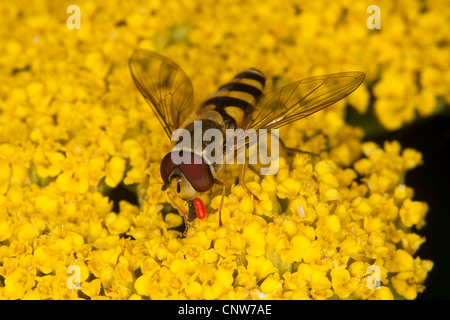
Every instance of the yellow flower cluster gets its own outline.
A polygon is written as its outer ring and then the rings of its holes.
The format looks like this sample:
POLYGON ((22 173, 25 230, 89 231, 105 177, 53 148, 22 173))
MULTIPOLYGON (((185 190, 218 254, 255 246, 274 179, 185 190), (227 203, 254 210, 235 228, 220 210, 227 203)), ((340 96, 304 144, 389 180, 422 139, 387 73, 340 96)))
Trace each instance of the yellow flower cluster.
POLYGON ((366 23, 368 2, 336 1, 159 1, 75 1, 80 10, 80 28, 68 28, 71 1, 0 2, 2 21, 0 55, 0 299, 275 299, 391 299, 399 296, 413 300, 422 289, 433 262, 414 256, 424 239, 410 229, 424 226, 427 204, 413 200, 413 190, 404 184, 405 173, 421 163, 421 154, 390 141, 381 147, 369 142, 362 143, 362 129, 349 127, 343 120, 343 103, 281 130, 286 145, 321 154, 317 157, 302 154, 280 156, 278 175, 261 177, 247 170, 247 186, 262 201, 258 203, 239 185, 233 185, 237 168, 224 172, 224 180, 231 180, 222 212, 223 226, 218 226, 219 189, 201 195, 208 209, 207 219, 195 222, 184 239, 181 235, 182 217, 169 206, 166 194, 160 190, 159 165, 162 156, 170 150, 170 143, 152 112, 134 88, 128 68, 128 59, 136 47, 162 52, 178 63, 192 79, 198 100, 205 98, 221 83, 229 80, 235 73, 252 66, 260 68, 282 85, 311 75, 352 70, 366 71, 368 81, 347 100, 362 113, 368 109, 369 89, 373 89, 376 112, 384 126, 394 129, 411 120, 416 110, 423 116, 434 112, 436 96, 450 101, 446 88, 450 78, 446 65, 449 57, 447 24, 449 8, 443 1, 381 2, 382 30, 368 30, 366 23), (115 212, 107 193, 122 182, 138 195, 139 206, 123 201, 115 212))

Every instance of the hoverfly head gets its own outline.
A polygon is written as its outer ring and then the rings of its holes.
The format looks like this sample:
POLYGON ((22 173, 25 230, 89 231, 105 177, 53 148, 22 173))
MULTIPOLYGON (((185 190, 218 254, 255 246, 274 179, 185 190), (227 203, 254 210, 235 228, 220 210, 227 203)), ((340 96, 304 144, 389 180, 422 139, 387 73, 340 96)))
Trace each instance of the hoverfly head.
POLYGON ((185 200, 193 200, 199 192, 204 192, 210 189, 214 183, 214 179, 209 166, 203 159, 203 158, 193 153, 194 152, 184 151, 189 153, 182 159, 187 160, 177 164, 173 160, 173 152, 168 153, 163 159, 161 163, 161 176, 164 182, 162 189, 163 191, 170 187, 176 195, 185 200))

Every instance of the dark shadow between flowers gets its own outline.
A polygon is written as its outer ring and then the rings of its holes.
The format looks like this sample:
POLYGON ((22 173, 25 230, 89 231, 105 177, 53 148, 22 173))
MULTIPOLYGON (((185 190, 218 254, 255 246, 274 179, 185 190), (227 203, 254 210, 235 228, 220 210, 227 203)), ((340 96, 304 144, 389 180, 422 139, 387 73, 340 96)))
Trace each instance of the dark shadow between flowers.
MULTIPOLYGON (((418 300, 450 299, 450 292, 448 288, 450 284, 450 274, 448 270, 450 259, 448 253, 450 246, 449 228, 450 224, 450 215, 448 211, 448 202, 450 198, 450 168, 449 164, 450 144, 450 115, 439 115, 420 120, 399 130, 390 132, 386 131, 373 130, 380 127, 379 123, 370 125, 365 140, 375 142, 381 146, 387 141, 398 140, 403 149, 412 148, 421 152, 423 157, 423 164, 406 173, 405 184, 414 189, 413 201, 424 201, 430 206, 426 218, 426 226, 420 230, 412 229, 418 234, 426 238, 426 242, 422 244, 415 256, 433 261, 434 265, 425 282, 425 291, 417 296, 418 300)), ((348 123, 355 126, 362 126, 370 121, 376 121, 373 116, 371 120, 366 116, 359 116, 353 108, 348 108, 348 123)))

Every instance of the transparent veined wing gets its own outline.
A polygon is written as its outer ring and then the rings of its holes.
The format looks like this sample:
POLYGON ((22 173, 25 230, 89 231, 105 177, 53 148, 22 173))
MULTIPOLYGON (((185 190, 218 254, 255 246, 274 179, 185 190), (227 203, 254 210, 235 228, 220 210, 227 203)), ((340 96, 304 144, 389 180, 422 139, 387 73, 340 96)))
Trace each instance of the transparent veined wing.
MULTIPOLYGON (((278 128, 308 116, 329 106, 344 98, 358 88, 364 80, 365 74, 361 72, 344 72, 312 77, 301 80, 274 90, 264 95, 253 114, 243 125, 243 130, 255 129, 258 135, 261 129, 273 129, 278 128)), ((238 143, 233 146, 235 150, 240 149, 243 145, 238 143)), ((247 140, 245 146, 251 145, 252 141, 247 140)))
POLYGON ((193 88, 190 80, 179 66, 173 61, 154 52, 138 49, 133 54, 129 62, 130 72, 137 87, 148 103, 163 126, 166 133, 170 138, 173 131, 178 128, 183 121, 194 111, 193 100, 193 88))
POLYGON ((361 72, 343 72, 338 73, 307 78, 277 89, 273 92, 266 95, 262 100, 254 113, 252 118, 245 124, 245 128, 264 129, 272 129, 281 127, 287 124, 308 116, 329 106, 344 98, 360 86, 364 79, 365 74, 361 72))

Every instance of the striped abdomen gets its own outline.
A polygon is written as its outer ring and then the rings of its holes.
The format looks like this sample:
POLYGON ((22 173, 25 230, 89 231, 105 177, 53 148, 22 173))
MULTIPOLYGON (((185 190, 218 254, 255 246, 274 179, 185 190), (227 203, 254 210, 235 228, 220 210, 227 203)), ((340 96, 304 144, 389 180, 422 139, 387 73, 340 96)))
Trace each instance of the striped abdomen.
MULTIPOLYGON (((241 128, 244 121, 248 119, 252 114, 263 93, 265 84, 265 78, 262 72, 256 69, 252 68, 242 72, 237 75, 229 82, 218 89, 213 95, 200 105, 194 117, 186 121, 183 127, 190 133, 191 141, 191 145, 194 146, 196 142, 195 125, 195 121, 201 121, 202 138, 205 132, 210 129, 215 129, 221 131, 221 137, 211 142, 210 140, 202 140, 202 153, 200 154, 205 161, 211 165, 211 172, 216 172, 220 169, 222 165, 210 159, 210 156, 204 152, 206 147, 210 145, 219 148, 224 148, 226 129, 234 129, 241 128)), ((193 148, 189 151, 196 153, 193 148)))
POLYGON ((213 110, 217 112, 222 119, 222 123, 226 129, 233 129, 240 128, 244 120, 252 114, 263 93, 265 84, 265 77, 261 71, 252 68, 242 72, 237 75, 229 82, 221 87, 208 99, 200 106, 198 112, 201 113, 207 110, 213 110))

